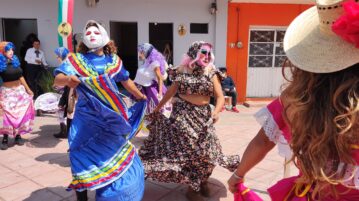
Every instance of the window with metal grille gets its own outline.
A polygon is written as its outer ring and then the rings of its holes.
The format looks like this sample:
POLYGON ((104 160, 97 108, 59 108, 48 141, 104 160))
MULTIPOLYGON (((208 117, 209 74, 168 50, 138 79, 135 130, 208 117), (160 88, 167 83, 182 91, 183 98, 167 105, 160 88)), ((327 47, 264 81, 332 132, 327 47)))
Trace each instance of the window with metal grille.
POLYGON ((284 62, 286 58, 283 48, 283 39, 285 34, 285 30, 281 29, 251 29, 250 31, 249 52, 249 56, 248 67, 259 68, 278 67, 282 67, 284 62))

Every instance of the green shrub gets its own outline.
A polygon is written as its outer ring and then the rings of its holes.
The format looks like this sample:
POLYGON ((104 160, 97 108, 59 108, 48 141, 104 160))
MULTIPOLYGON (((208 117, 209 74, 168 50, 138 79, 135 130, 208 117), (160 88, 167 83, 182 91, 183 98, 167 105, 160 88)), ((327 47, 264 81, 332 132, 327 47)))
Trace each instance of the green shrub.
POLYGON ((40 76, 39 85, 42 89, 44 93, 50 92, 54 92, 53 85, 54 81, 54 77, 52 73, 53 69, 54 68, 50 68, 46 70, 44 70, 42 71, 40 76))

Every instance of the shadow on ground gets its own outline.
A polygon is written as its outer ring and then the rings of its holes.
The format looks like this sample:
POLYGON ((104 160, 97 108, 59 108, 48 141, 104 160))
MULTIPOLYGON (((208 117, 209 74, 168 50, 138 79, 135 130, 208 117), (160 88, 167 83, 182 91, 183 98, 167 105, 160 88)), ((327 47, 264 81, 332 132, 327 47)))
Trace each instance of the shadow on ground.
POLYGON ((41 189, 35 191, 31 193, 31 195, 23 200, 24 201, 54 201, 71 200, 70 198, 75 194, 74 192, 70 192, 66 191, 66 187, 58 186, 56 187, 48 187, 41 189))
POLYGON ((44 148, 51 148, 56 146, 60 141, 60 140, 54 137, 53 134, 58 133, 60 130, 59 125, 44 125, 39 128, 39 131, 37 131, 30 134, 33 135, 39 135, 36 137, 32 138, 27 142, 27 146, 31 147, 44 148))
POLYGON ((212 201, 220 201, 222 197, 223 198, 228 197, 226 188, 224 184, 220 181, 212 177, 208 179, 209 186, 210 190, 210 198, 208 198, 212 201))
POLYGON ((36 161, 45 162, 47 162, 49 164, 54 164, 58 165, 62 167, 70 167, 70 163, 69 161, 68 154, 66 153, 48 153, 39 156, 35 158, 36 161))

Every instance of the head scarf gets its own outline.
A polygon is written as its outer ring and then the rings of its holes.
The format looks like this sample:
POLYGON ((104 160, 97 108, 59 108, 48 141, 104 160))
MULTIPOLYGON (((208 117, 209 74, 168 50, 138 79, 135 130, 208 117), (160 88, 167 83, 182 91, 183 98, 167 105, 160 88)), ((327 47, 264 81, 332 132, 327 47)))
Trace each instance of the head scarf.
POLYGON ((210 60, 210 64, 213 64, 214 62, 214 55, 212 49, 213 46, 209 43, 202 41, 196 41, 192 43, 187 52, 184 56, 182 60, 181 64, 190 68, 194 68, 196 66, 196 62, 199 60, 200 52, 202 46, 206 45, 210 47, 210 56, 211 56, 210 60))
POLYGON ((154 48, 152 44, 148 43, 142 43, 144 44, 140 44, 138 47, 138 51, 144 53, 146 60, 149 57, 151 53, 154 48))
POLYGON ((54 50, 56 51, 54 51, 57 56, 61 58, 61 60, 65 60, 68 54, 70 53, 68 49, 64 47, 59 47, 54 50))
POLYGON ((10 62, 15 68, 20 66, 20 62, 17 56, 14 54, 12 58, 7 58, 5 55, 6 52, 12 49, 14 52, 15 48, 15 47, 13 43, 11 42, 4 41, 0 42, 0 72, 5 71, 8 63, 9 63, 8 60, 10 60, 10 62))
POLYGON ((102 48, 106 45, 107 45, 110 40, 110 39, 107 32, 104 27, 97 22, 93 20, 89 20, 86 24, 83 30, 83 41, 86 46, 89 47, 90 43, 86 38, 86 32, 87 28, 86 28, 89 23, 95 23, 97 26, 100 32, 102 39, 102 43, 98 46, 100 47, 92 48, 91 51, 95 51, 102 48))
POLYGON ((160 71, 162 75, 165 75, 167 63, 164 56, 151 44, 149 43, 143 43, 138 46, 138 51, 144 53, 145 57, 145 61, 144 65, 147 67, 149 67, 153 62, 157 61, 160 65, 160 71))
POLYGON ((15 47, 13 43, 11 42, 4 41, 0 42, 0 52, 1 54, 5 54, 5 52, 9 51, 11 49, 15 50, 15 47))

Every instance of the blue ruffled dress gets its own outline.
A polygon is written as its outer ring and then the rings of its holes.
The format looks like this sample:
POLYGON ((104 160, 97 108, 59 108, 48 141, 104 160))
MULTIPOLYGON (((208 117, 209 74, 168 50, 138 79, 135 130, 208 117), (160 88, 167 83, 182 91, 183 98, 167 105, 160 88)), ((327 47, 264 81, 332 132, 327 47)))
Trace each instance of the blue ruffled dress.
POLYGON ((138 201, 142 199, 144 191, 144 170, 135 148, 129 141, 141 128, 146 107, 146 101, 136 102, 131 108, 127 108, 123 101, 116 85, 116 82, 125 81, 129 79, 129 73, 123 68, 121 59, 115 55, 107 55, 99 56, 92 53, 86 54, 71 54, 65 62, 55 70, 55 75, 62 73, 66 75, 74 75, 78 76, 81 82, 76 89, 78 96, 78 101, 76 105, 75 114, 68 137, 70 149, 69 155, 73 179, 69 187, 78 191, 89 190, 96 190, 96 201, 138 201))

